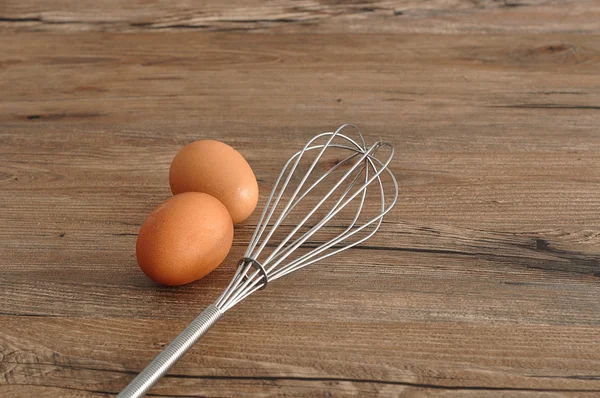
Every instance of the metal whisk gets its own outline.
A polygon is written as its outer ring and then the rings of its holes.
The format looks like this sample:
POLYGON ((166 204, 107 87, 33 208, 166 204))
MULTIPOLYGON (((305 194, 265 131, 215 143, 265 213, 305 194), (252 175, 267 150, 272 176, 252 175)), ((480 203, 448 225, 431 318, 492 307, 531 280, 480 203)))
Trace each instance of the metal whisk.
POLYGON ((233 279, 215 303, 210 305, 179 334, 117 397, 130 398, 143 396, 198 340, 225 312, 256 291, 265 288, 267 284, 283 276, 360 244, 375 234, 381 225, 384 215, 390 211, 396 202, 398 194, 398 186, 394 176, 388 168, 394 154, 394 149, 390 144, 379 141, 367 147, 359 130, 354 126, 345 124, 333 132, 322 133, 314 137, 287 161, 274 185, 244 256, 240 261, 233 279), (380 160, 375 154, 383 148, 388 150, 384 160, 380 160), (341 132, 345 129, 352 129, 356 135, 355 139, 341 132), (380 198, 372 204, 366 200, 371 194, 380 198))

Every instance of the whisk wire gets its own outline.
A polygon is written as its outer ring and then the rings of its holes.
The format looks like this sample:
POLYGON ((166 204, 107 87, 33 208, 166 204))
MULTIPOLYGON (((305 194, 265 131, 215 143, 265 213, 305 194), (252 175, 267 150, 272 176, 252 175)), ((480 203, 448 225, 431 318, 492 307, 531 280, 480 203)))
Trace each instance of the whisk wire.
MULTIPOLYGON (((275 254, 281 250, 292 237, 330 197, 345 180, 350 175, 361 165, 361 161, 368 156, 375 146, 375 145, 360 158, 359 162, 355 163, 333 187, 328 193, 323 196, 319 201, 298 224, 266 259, 265 263, 269 264, 275 254)), ((324 217, 321 221, 307 232, 302 240, 294 247, 298 247, 303 242, 312 236, 318 229, 322 225, 330 219, 324 217)), ((266 244, 277 228, 275 226, 269 233, 255 254, 255 257, 259 255, 266 244)), ((268 267, 268 271, 270 271, 276 267, 281 261, 287 257, 287 255, 281 258, 272 265, 268 267)), ((275 225, 279 225, 282 219, 281 216, 275 225)), ((334 207, 340 204, 338 201, 334 207)), ((337 213, 335 210, 333 214, 337 213)), ((340 209, 345 206, 341 206, 340 209)))
MULTIPOLYGON (((342 148, 355 151, 355 155, 361 152, 362 147, 350 138, 339 132, 346 127, 353 127, 358 133, 364 148, 365 142, 357 127, 349 124, 343 124, 334 133, 328 132, 319 134, 314 137, 304 146, 302 150, 294 154, 285 164, 277 179, 265 206, 258 223, 259 227, 255 231, 245 255, 250 255, 251 250, 254 248, 257 241, 262 235, 281 198, 293 175, 303 155, 308 151, 316 149, 321 149, 320 153, 312 163, 310 168, 297 188, 292 198, 301 188, 307 178, 328 146, 342 148), (287 174, 286 180, 273 206, 270 205, 274 195, 277 191, 277 188, 288 167, 295 159, 294 164, 291 169, 287 174), (333 140, 338 134, 348 140, 355 148, 337 144, 331 144, 333 140), (310 146, 317 140, 329 135, 330 137, 326 144, 310 146), (266 222, 264 222, 264 217, 270 206, 271 208, 266 222)), ((281 213, 286 214, 289 206, 281 213)))
MULTIPOLYGON (((357 228, 352 231, 347 231, 332 239, 322 246, 311 251, 303 260, 318 254, 338 244, 368 227, 373 223, 377 222, 375 229, 365 237, 359 240, 325 255, 304 263, 292 263, 276 272, 271 275, 271 280, 274 280, 282 276, 313 263, 319 261, 355 246, 365 241, 374 235, 380 227, 383 216, 389 212, 395 203, 395 198, 393 202, 376 217, 357 228)), ((384 171, 391 160, 391 157, 377 173, 367 181, 362 187, 349 198, 329 217, 324 219, 313 228, 319 228, 338 212, 342 209, 362 191, 366 189, 370 183, 384 171)), ((397 198, 397 185, 394 179, 395 194, 397 198)), ((382 202, 384 199, 383 186, 381 185, 382 202)), ((290 249, 292 252, 297 246, 290 249)), ((270 270, 275 267, 269 267, 270 270)))

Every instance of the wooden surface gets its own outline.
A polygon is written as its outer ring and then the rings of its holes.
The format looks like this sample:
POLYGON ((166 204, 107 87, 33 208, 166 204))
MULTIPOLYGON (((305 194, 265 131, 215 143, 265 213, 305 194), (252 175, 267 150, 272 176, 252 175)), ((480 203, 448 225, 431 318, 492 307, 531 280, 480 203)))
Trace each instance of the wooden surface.
POLYGON ((148 211, 169 196, 168 167, 177 149, 196 139, 215 138, 232 144, 247 158, 258 177, 263 201, 284 160, 313 135, 353 121, 371 141, 379 137, 394 142, 398 153, 392 165, 401 186, 399 204, 386 220, 380 233, 365 245, 277 282, 233 308, 149 394, 164 397, 368 397, 458 397, 592 397, 600 395, 600 1, 480 1, 316 2, 310 1, 232 2, 206 1, 200 6, 188 1, 121 2, 4 0, 0 8, 0 397, 109 397, 114 395, 225 287, 249 239, 257 214, 236 228, 235 244, 225 264, 202 281, 178 288, 157 287, 137 269, 134 250, 136 234, 148 211))

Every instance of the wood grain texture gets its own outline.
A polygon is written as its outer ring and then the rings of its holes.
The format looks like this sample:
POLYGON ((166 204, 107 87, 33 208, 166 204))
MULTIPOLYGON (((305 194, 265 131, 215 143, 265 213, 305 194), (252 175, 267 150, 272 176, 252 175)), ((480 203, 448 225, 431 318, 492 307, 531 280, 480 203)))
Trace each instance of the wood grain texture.
POLYGON ((395 1, 377 0, 356 0, 350 1, 328 0, 236 0, 230 1, 210 0, 199 2, 191 0, 120 1, 70 0, 4 0, 0 5, 0 29, 44 31, 118 31, 177 30, 320 33, 405 33, 409 32, 430 33, 497 33, 504 32, 553 33, 560 32, 583 33, 600 33, 600 0, 399 0, 395 1))
POLYGON ((156 2, 117 7, 113 3, 4 1, 0 6, 0 335, 0 397, 112 397, 225 287, 249 240, 258 214, 236 227, 234 246, 225 264, 200 282, 177 288, 157 287, 137 269, 134 250, 136 234, 148 211, 169 196, 168 167, 178 148, 198 138, 214 138, 230 143, 248 159, 259 181, 263 202, 284 161, 311 136, 349 121, 359 125, 370 142, 379 137, 394 143, 398 154, 391 165, 401 185, 398 207, 386 218, 379 235, 357 248, 276 282, 230 311, 149 394, 164 397, 425 397, 594 397, 600 395, 600 33, 597 1, 460 2, 267 2, 262 4, 205 2, 202 7, 186 2, 156 2))

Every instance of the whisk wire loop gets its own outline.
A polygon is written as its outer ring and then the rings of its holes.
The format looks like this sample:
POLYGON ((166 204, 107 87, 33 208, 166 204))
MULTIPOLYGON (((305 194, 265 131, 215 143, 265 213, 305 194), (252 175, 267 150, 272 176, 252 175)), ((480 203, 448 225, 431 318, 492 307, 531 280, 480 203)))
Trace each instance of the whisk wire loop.
POLYGON ((262 275, 262 280, 263 284, 260 288, 260 290, 264 289, 267 285, 269 281, 269 278, 267 272, 262 264, 258 261, 252 258, 247 257, 243 257, 238 263, 238 266, 242 264, 242 263, 246 263, 256 267, 260 272, 262 275))

